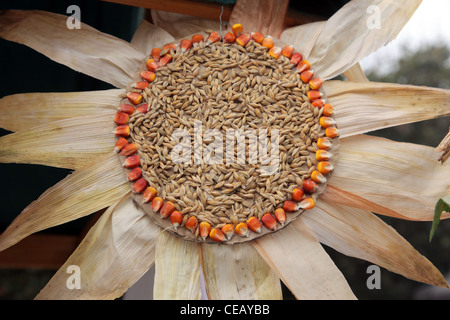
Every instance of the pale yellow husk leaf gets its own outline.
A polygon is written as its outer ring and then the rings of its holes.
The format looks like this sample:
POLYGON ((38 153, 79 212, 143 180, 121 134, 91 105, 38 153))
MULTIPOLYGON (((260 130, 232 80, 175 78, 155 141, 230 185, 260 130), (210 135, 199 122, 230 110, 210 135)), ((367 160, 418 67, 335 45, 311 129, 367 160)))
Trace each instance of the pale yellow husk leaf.
POLYGON ((220 26, 219 19, 213 18, 215 19, 206 19, 198 18, 188 15, 180 14, 157 10, 152 10, 151 13, 153 23, 157 26, 163 29, 172 35, 176 39, 181 39, 196 33, 200 33, 204 31, 220 31, 220 26))
POLYGON ((340 130, 340 136, 345 137, 393 126, 430 119, 442 116, 450 115, 450 90, 418 86, 370 82, 359 83, 347 81, 327 81, 324 85, 324 89, 329 99, 329 103, 335 108, 335 119, 340 130))
POLYGON ((280 38, 283 42, 294 47, 296 52, 301 53, 304 59, 308 60, 317 38, 320 34, 325 25, 326 21, 319 21, 289 28, 283 31, 280 38))
POLYGON ((203 267, 206 289, 209 299, 216 300, 282 300, 281 282, 275 272, 270 268, 251 245, 246 243, 237 245, 216 245, 206 244, 202 245, 202 255, 203 267))
POLYGON ((324 79, 330 79, 347 70, 362 59, 393 40, 409 20, 417 8, 421 4, 421 0, 400 1, 394 0, 360 0, 349 2, 336 12, 326 23, 317 39, 309 56, 309 62, 314 66, 314 70, 324 79))
POLYGON ((134 34, 132 39, 130 43, 147 55, 150 55, 152 48, 162 48, 164 44, 170 43, 175 40, 168 32, 161 28, 155 25, 148 22, 147 20, 143 19, 139 25, 139 26, 134 34))
POLYGON ((357 63, 347 70, 343 72, 343 74, 347 79, 348 80, 354 82, 367 82, 369 81, 362 68, 360 64, 361 63, 357 63))
MULTIPOLYGON (((305 212, 302 217, 302 221, 312 229, 320 242, 346 255, 366 260, 413 280, 444 287, 449 287, 442 275, 433 264, 418 252, 401 236, 395 230, 373 214, 367 211, 348 207, 324 201, 319 201, 314 209, 305 212)), ((293 223, 297 227, 297 220, 293 223)))
POLYGON ((53 122, 23 131, 21 131, 0 137, 0 163, 23 163, 40 164, 49 166, 73 169, 78 169, 94 163, 98 162, 100 157, 108 153, 112 153, 114 148, 115 140, 113 132, 115 126, 112 120, 114 111, 110 110, 112 112, 99 114, 94 117, 91 115, 61 120, 53 122))
POLYGON ((158 237, 156 247, 155 275, 154 284, 154 291, 153 295, 155 300, 197 300, 201 299, 200 282, 201 265, 198 245, 194 242, 190 241, 186 241, 168 232, 161 231, 158 237))
POLYGON ((114 203, 130 190, 118 158, 115 154, 112 154, 98 159, 96 164, 76 171, 43 193, 37 200, 33 202, 23 210, 0 236, 0 251, 5 249, 31 234, 54 226, 60 225, 93 213, 114 203))
POLYGON ((7 10, 0 15, 0 37, 26 45, 45 55, 51 59, 75 70, 111 84, 119 88, 125 88, 130 81, 144 59, 145 55, 129 43, 110 35, 101 32, 81 22, 80 29, 71 30, 67 26, 68 16, 48 12, 33 10, 24 11, 14 10, 7 10))
POLYGON ((345 278, 325 251, 310 229, 299 218, 295 226, 290 225, 286 227, 280 232, 269 234, 254 241, 252 243, 261 255, 277 274, 295 296, 298 299, 356 299, 345 278))
POLYGON ((0 111, 2 115, 0 118, 0 127, 12 131, 17 131, 26 130, 56 121, 71 118, 88 115, 95 117, 104 114, 108 114, 112 116, 112 112, 117 109, 122 99, 118 96, 124 92, 122 89, 104 90, 80 92, 27 93, 10 95, 0 99, 0 111))
MULTIPOLYGON (((328 182, 332 186, 350 192, 375 204, 374 208, 365 208, 370 211, 376 209, 376 213, 390 215, 391 217, 393 211, 410 220, 427 221, 433 220, 434 212, 434 207, 438 199, 447 195, 450 184, 450 165, 438 162, 439 155, 433 151, 433 148, 409 143, 395 142, 387 139, 363 135, 358 135, 342 139, 340 143, 339 158, 333 174, 328 182)), ((442 214, 442 219, 448 218, 450 214, 442 214)))
POLYGON ((155 244, 160 228, 153 224, 143 211, 139 209, 130 197, 127 195, 119 201, 109 207, 87 234, 78 247, 41 292, 35 298, 41 300, 48 299, 52 300, 59 299, 63 300, 72 299, 115 299, 120 297, 153 265, 155 258, 155 244), (79 266, 80 289, 74 288, 70 289, 70 285, 74 285, 77 282, 72 282, 76 274, 69 266, 79 266))

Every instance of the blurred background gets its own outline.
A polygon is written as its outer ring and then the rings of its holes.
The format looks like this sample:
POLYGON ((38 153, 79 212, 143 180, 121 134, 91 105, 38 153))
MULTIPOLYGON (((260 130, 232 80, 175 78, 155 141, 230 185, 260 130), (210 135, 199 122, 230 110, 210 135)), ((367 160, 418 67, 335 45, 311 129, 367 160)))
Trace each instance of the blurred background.
MULTIPOLYGON (((450 89, 450 25, 445 13, 450 12, 450 2, 446 0, 433 0, 424 2, 397 39, 384 48, 364 59, 361 64, 370 81, 375 81, 419 85, 450 89)), ((45 285, 102 212, 41 232, 9 249, 0 253, 0 300, 31 300, 45 285), (59 248, 50 250, 44 245, 56 241, 62 244, 59 248)), ((56 63, 27 47, 0 39, 0 70, 1 76, 0 97, 17 93, 86 91, 109 89, 111 85, 74 71, 67 67, 56 63)), ((129 41, 142 18, 146 16, 145 10, 137 7, 101 1, 63 1, 3 0, 0 4, 0 9, 39 9, 66 15, 68 5, 78 5, 81 10, 81 21, 101 31, 129 41)), ((21 211, 47 189, 66 177, 70 170, 32 165, 0 164, 0 194, 2 206, 0 217, 0 232, 4 230, 21 211)), ((367 268, 371 263, 348 257, 326 247, 327 251, 346 278, 358 299, 450 299, 450 290, 436 288, 412 281, 381 268, 381 289, 367 289, 366 282, 368 277, 367 268)), ((383 220, 394 228, 437 267, 450 283, 450 222, 441 221, 432 242, 427 241, 432 222, 418 222, 402 221, 381 216, 383 220)), ((422 122, 378 131, 371 134, 399 141, 410 142, 436 147, 448 131, 450 124, 449 116, 422 122)), ((327 19, 348 1, 333 0, 310 1, 306 9, 304 2, 291 0, 289 11, 310 21, 327 19)), ((144 299, 151 298, 150 282, 152 273, 151 269, 122 299, 144 299)), ((284 287, 285 300, 293 299, 292 294, 284 287)), ((234 1, 222 1, 228 9, 234 1)), ((11 132, 0 129, 0 136, 11 132)))

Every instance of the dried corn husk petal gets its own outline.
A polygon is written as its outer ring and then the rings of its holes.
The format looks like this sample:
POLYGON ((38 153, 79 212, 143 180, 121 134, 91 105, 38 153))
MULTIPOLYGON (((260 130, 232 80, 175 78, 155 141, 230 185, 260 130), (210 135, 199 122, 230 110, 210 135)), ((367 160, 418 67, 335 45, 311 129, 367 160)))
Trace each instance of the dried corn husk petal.
POLYGON ((325 25, 326 21, 318 21, 297 26, 289 28, 283 31, 280 37, 281 41, 291 44, 295 49, 295 51, 301 53, 304 59, 308 60, 310 53, 313 48, 317 38, 320 34, 325 25))
POLYGON ((202 19, 187 15, 157 10, 151 10, 151 14, 153 23, 157 26, 165 30, 169 33, 176 39, 180 39, 192 34, 210 30, 220 30, 220 24, 218 19, 202 19))
MULTIPOLYGON (((402 237, 391 227, 373 214, 367 211, 339 205, 333 202, 320 201, 315 208, 303 214, 302 221, 311 228, 322 243, 346 255, 366 260, 413 280, 448 288, 447 282, 439 271, 424 257, 418 252, 402 237)), ((292 223, 297 228, 297 220, 292 223)))
POLYGON ((316 41, 308 59, 314 66, 315 71, 324 79, 330 79, 347 70, 362 59, 386 44, 393 40, 408 21, 422 1, 420 0, 413 0, 403 3, 393 0, 363 0, 359 1, 350 1, 335 13, 331 18, 327 20, 325 25, 316 41), (367 10, 371 8, 371 12, 367 10))
POLYGON ((202 244, 203 267, 206 289, 209 299, 216 300, 275 300, 282 299, 281 285, 278 277, 274 271, 270 268, 251 245, 247 244, 241 244, 233 246, 220 246, 208 244, 202 244))
POLYGON ((155 244, 160 228, 153 224, 143 211, 139 209, 128 194, 108 209, 90 230, 74 252, 41 292, 37 295, 36 299, 60 299, 64 300, 71 299, 113 299, 121 297, 152 265, 155 259, 155 244), (70 266, 78 266, 80 273, 80 288, 69 290, 66 284, 72 274, 68 272, 70 266))
POLYGON ((30 129, 10 134, 0 138, 0 163, 28 163, 73 169, 78 169, 88 165, 99 161, 99 157, 107 153, 111 153, 114 146, 115 140, 113 132, 114 126, 112 119, 114 112, 112 109, 110 114, 102 114, 95 116, 85 116, 57 121, 30 129))
POLYGON ((230 31, 233 24, 238 23, 242 24, 244 28, 244 32, 251 32, 255 31, 260 32, 265 35, 270 35, 278 38, 283 30, 284 26, 285 18, 289 2, 288 0, 271 1, 249 0, 240 0, 235 5, 229 20, 229 27, 230 31))
POLYGON ((0 37, 29 46, 53 60, 63 64, 73 69, 109 83, 119 88, 125 88, 130 81, 144 59, 145 55, 127 42, 110 35, 101 32, 83 23, 80 29, 72 30, 66 27, 68 16, 36 10, 21 11, 17 10, 9 10, 2 13, 0 17, 0 37))
MULTIPOLYGON (((329 186, 334 186, 374 203, 373 207, 369 206, 363 209, 391 216, 393 211, 409 220, 428 221, 433 220, 434 207, 437 200, 447 195, 450 183, 450 164, 442 164, 437 161, 439 156, 432 148, 415 144, 395 142, 387 139, 362 135, 352 136, 341 140, 339 158, 332 176, 329 181, 329 186)), ((441 218, 449 218, 450 214, 443 214, 441 218)), ((351 202, 345 204, 352 206, 351 202)), ((362 207, 360 202, 357 207, 362 207)))
POLYGON ((0 99, 0 127, 12 131, 16 131, 25 130, 59 120, 88 115, 95 116, 105 114, 112 115, 114 110, 116 110, 121 100, 119 96, 124 91, 121 89, 106 90, 79 92, 28 93, 9 95, 0 99))
POLYGON ((327 81, 324 85, 331 105, 335 107, 335 119, 341 132, 342 137, 368 132, 384 128, 433 118, 450 114, 450 90, 417 86, 371 82, 361 83, 346 81, 327 81))
POLYGON ((156 248, 155 274, 154 287, 154 300, 178 300, 182 299, 191 300, 197 300, 201 298, 200 283, 200 261, 198 245, 194 242, 184 240, 167 232, 160 232, 158 238, 156 248))
POLYGON ((322 247, 309 228, 302 222, 300 217, 296 222, 296 227, 289 226, 283 229, 283 232, 269 234, 252 242, 254 246, 262 256, 296 297, 298 299, 356 299, 347 282, 339 270, 329 256, 322 247))
POLYGON ((354 65, 345 71, 344 70, 343 74, 349 81, 356 82, 367 82, 369 81, 364 72, 359 62, 354 65))
POLYGON ((163 44, 174 42, 175 39, 168 32, 161 28, 155 25, 148 22, 147 20, 143 19, 139 25, 139 26, 134 34, 132 39, 130 43, 147 55, 151 53, 152 49, 155 48, 162 47, 163 44))
POLYGON ((46 191, 35 201, 25 208, 22 212, 0 236, 0 252, 31 234, 36 232, 71 221, 90 214, 111 205, 129 191, 129 187, 123 172, 117 155, 110 153, 108 156, 98 159, 96 164, 76 171, 46 191))

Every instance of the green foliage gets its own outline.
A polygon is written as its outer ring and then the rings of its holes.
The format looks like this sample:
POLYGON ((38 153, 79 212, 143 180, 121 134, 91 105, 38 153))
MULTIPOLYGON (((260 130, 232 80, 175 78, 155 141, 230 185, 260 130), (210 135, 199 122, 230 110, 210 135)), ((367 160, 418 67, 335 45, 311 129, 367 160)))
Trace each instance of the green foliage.
POLYGON ((448 212, 450 213, 450 195, 446 196, 446 197, 439 199, 437 203, 436 202, 434 217, 432 226, 429 237, 429 238, 430 243, 432 239, 435 231, 440 221, 441 216, 443 211, 448 212))

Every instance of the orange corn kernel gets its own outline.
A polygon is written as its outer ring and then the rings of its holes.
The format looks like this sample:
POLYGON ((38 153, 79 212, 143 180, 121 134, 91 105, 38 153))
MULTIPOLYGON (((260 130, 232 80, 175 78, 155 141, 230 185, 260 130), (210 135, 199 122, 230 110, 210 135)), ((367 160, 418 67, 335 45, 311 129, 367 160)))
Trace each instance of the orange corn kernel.
POLYGON ((120 112, 124 112, 125 113, 130 114, 134 113, 135 109, 134 106, 133 106, 129 104, 121 104, 119 110, 120 112))
POLYGON ((251 38, 250 34, 246 33, 244 34, 242 34, 236 38, 236 43, 242 46, 243 47, 245 47, 250 40, 251 38))
POLYGON ((166 65, 172 61, 172 55, 168 54, 164 54, 166 55, 162 56, 159 62, 159 65, 162 67, 166 65))
POLYGON ((272 37, 271 36, 267 36, 267 38, 266 36, 262 42, 262 45, 267 48, 269 49, 273 47, 274 45, 274 41, 272 37))
POLYGON ((275 46, 270 49, 269 50, 269 55, 275 59, 278 59, 280 56, 282 52, 281 48, 275 46))
POLYGON ((151 205, 153 210, 155 211, 159 211, 162 207, 164 203, 163 199, 160 197, 154 197, 151 205))
POLYGON ((311 103, 314 107, 321 108, 325 104, 323 100, 321 99, 317 99, 311 102, 311 103))
POLYGON ((143 97, 142 95, 136 92, 129 92, 127 95, 128 100, 132 103, 132 104, 137 105, 142 102, 143 97))
POLYGON ((168 201, 166 202, 165 202, 160 210, 160 214, 162 219, 168 218, 173 211, 175 211, 175 206, 172 202, 168 201))
POLYGON ((319 138, 317 141, 317 145, 320 149, 325 150, 329 149, 331 146, 332 145, 330 139, 326 138, 319 138))
POLYGON ((327 179, 323 176, 323 174, 316 170, 314 170, 311 174, 311 180, 312 180, 318 183, 326 183, 327 179))
POLYGON ((258 32, 252 32, 251 35, 252 40, 253 40, 258 43, 260 44, 262 43, 264 39, 264 35, 262 33, 258 32))
POLYGON ((140 167, 136 167, 128 173, 127 178, 128 181, 135 181, 141 178, 142 176, 142 169, 141 171, 140 167))
POLYGON ((203 41, 204 41, 204 37, 200 34, 194 34, 192 37, 192 41, 193 45, 195 43, 199 43, 203 41))
POLYGON ((136 144, 132 143, 129 143, 125 146, 124 146, 120 153, 120 155, 125 156, 129 156, 136 153, 137 152, 137 148, 136 144))
POLYGON ((126 158, 123 164, 123 167, 130 169, 131 169, 140 165, 140 159, 138 155, 133 155, 126 158))
POLYGON ((234 43, 236 39, 236 37, 233 33, 229 32, 227 32, 224 37, 223 40, 224 43, 234 43))
POLYGON ((259 220, 255 217, 250 217, 252 218, 248 219, 247 224, 248 228, 252 231, 256 233, 261 233, 262 227, 262 226, 259 220))
POLYGON ((159 63, 154 59, 148 59, 146 63, 147 70, 150 71, 155 72, 159 67, 159 63))
POLYGON ((213 228, 210 233, 209 235, 212 240, 217 242, 221 242, 225 241, 225 236, 223 232, 218 228, 213 228))
POLYGON ((286 213, 284 209, 282 208, 277 208, 274 212, 275 217, 279 223, 283 226, 286 220, 286 213))
POLYGON ((290 59, 294 53, 294 47, 287 45, 289 46, 285 46, 281 51, 281 54, 287 58, 290 59))
POLYGON ((207 39, 206 40, 206 41, 208 44, 217 42, 221 40, 221 38, 219 34, 217 32, 213 31, 214 32, 211 32, 207 39))
POLYGON ((276 230, 277 228, 277 222, 273 215, 269 213, 266 213, 266 214, 262 216, 261 221, 265 227, 269 229, 270 230, 276 230))
POLYGON ((251 34, 253 42, 254 41, 260 43, 262 43, 264 39, 264 35, 260 32, 252 32, 251 34))
POLYGON ((339 132, 337 128, 333 127, 330 127, 325 129, 325 133, 326 137, 331 138, 335 138, 339 136, 339 132))
POLYGON ((284 47, 281 51, 282 55, 288 58, 289 60, 292 57, 294 49, 292 46, 288 45, 284 47))
POLYGON ((190 49, 192 46, 192 41, 188 39, 183 39, 180 43, 181 52, 183 52, 183 53, 190 49))
POLYGON ((150 71, 141 71, 140 74, 141 78, 149 82, 153 82, 155 80, 156 76, 156 74, 154 72, 150 71))
POLYGON ((311 66, 309 62, 307 60, 303 60, 299 62, 297 66, 297 71, 298 73, 302 73, 304 71, 309 70, 311 66))
POLYGON ((319 122, 322 128, 327 128, 335 124, 335 122, 333 118, 325 116, 321 116, 323 117, 320 117, 319 122))
POLYGON ((114 121, 116 124, 117 125, 124 125, 128 122, 129 118, 129 114, 122 112, 117 112, 114 117, 114 121))
POLYGON ((120 152, 128 143, 127 139, 126 139, 122 137, 121 137, 116 141, 114 151, 116 152, 120 152))
POLYGON ((290 60, 293 65, 298 65, 299 62, 303 60, 303 57, 301 53, 296 52, 294 53, 293 53, 290 60))
POLYGON ((211 226, 209 222, 204 221, 199 224, 199 233, 200 235, 203 239, 204 240, 207 238, 211 231, 211 226))
POLYGON ((233 34, 237 37, 240 36, 243 32, 243 26, 239 23, 237 23, 232 26, 232 30, 233 34))
POLYGON ((117 137, 128 137, 130 134, 130 129, 128 125, 121 125, 116 127, 114 132, 117 137))
POLYGON ((186 222, 185 227, 191 231, 194 235, 197 228, 198 224, 198 219, 194 216, 192 216, 188 218, 186 222))
POLYGON ((321 87, 322 83, 322 80, 319 78, 315 78, 309 81, 309 87, 313 90, 317 90, 321 87))
POLYGON ((136 89, 143 90, 146 88, 148 88, 149 84, 147 81, 139 81, 135 83, 134 86, 136 89))
POLYGON ((167 50, 168 51, 173 50, 175 51, 177 47, 178 46, 174 43, 168 43, 163 46, 163 50, 167 50))
POLYGON ((144 113, 144 114, 148 112, 148 108, 149 108, 147 103, 143 104, 142 104, 137 107, 136 110, 137 113, 144 113))
POLYGON ((248 227, 246 223, 244 222, 240 222, 235 228, 235 233, 243 237, 248 237, 249 235, 248 227))
POLYGON ((132 187, 132 191, 135 193, 141 193, 146 189, 148 185, 147 181, 143 178, 139 178, 141 179, 136 180, 133 185, 132 187))
POLYGON ((221 229, 221 230, 224 234, 226 236, 227 240, 229 240, 233 237, 234 233, 234 229, 232 224, 225 224, 221 229))
POLYGON ((326 161, 332 158, 332 154, 329 152, 325 150, 320 149, 316 151, 316 159, 319 161, 326 161))
POLYGON ((160 59, 160 54, 162 50, 159 48, 153 48, 151 52, 151 55, 156 61, 160 59))
POLYGON ((320 161, 317 167, 319 172, 323 174, 327 174, 335 169, 334 168, 334 167, 330 162, 326 161, 320 161))
POLYGON ((304 192, 302 188, 298 187, 296 188, 294 188, 292 194, 292 199, 295 201, 300 201, 302 198, 304 194, 304 192))
POLYGON ((290 200, 286 200, 284 203, 283 208, 286 212, 293 212, 297 210, 296 205, 296 203, 295 202, 290 200))
POLYGON ((143 202, 147 203, 153 200, 157 194, 157 190, 155 188, 151 187, 147 187, 143 195, 143 202))
POLYGON ((329 104, 325 104, 323 107, 323 116, 327 116, 328 117, 332 116, 334 110, 332 106, 329 104))
POLYGON ((310 101, 317 100, 315 99, 320 99, 322 96, 321 92, 317 90, 309 90, 307 93, 307 95, 310 101))
POLYGON ((179 227, 182 221, 183 217, 180 211, 174 211, 170 214, 169 218, 171 223, 175 230, 179 227))
POLYGON ((313 193, 317 191, 318 187, 318 185, 313 181, 314 180, 308 179, 303 182, 303 188, 305 192, 309 193, 313 193))
POLYGON ((301 73, 300 74, 300 79, 301 79, 303 83, 307 83, 311 80, 314 75, 314 72, 311 70, 306 70, 301 73))
POLYGON ((300 202, 299 205, 299 209, 306 209, 304 210, 312 209, 315 205, 315 203, 313 199, 311 198, 307 198, 300 202))

